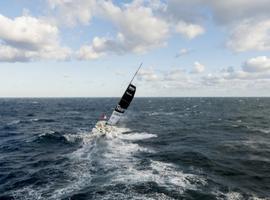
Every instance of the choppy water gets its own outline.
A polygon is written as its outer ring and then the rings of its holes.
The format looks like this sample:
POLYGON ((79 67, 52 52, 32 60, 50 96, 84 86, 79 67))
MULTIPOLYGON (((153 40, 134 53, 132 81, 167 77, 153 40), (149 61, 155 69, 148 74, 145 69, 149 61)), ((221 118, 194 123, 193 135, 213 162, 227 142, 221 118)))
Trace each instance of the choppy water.
POLYGON ((104 137, 92 134, 91 130, 101 113, 107 111, 108 116, 119 99, 83 99, 0 99, 0 199, 107 199, 270 199, 270 98, 136 98, 120 124, 116 132, 109 134, 104 137))

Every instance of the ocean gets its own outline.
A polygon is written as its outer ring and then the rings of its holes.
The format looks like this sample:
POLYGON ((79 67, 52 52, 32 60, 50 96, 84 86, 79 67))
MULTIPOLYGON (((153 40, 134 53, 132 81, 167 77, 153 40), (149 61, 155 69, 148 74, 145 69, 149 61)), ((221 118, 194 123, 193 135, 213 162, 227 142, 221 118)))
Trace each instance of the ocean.
POLYGON ((135 98, 130 107, 114 132, 103 136, 90 132, 102 113, 110 115, 114 107, 118 103, 119 98, 21 98, 9 99, 1 98, 0 103, 0 199, 46 200, 115 199, 209 199, 248 200, 270 199, 270 98, 135 98))

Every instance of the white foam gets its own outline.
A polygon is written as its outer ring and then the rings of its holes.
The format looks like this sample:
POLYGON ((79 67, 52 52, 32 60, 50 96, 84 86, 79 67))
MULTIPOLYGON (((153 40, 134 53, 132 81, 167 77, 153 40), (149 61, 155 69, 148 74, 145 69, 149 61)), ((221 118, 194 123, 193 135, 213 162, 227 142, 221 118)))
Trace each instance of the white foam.
POLYGON ((240 200, 244 199, 242 195, 240 193, 234 192, 230 192, 225 195, 227 200, 240 200))
POLYGON ((77 140, 81 140, 83 145, 87 144, 94 140, 97 137, 102 135, 100 134, 96 134, 89 132, 78 132, 80 133, 72 134, 65 134, 63 135, 67 141, 72 142, 76 142, 77 140))
POLYGON ((22 121, 20 120, 14 120, 9 123, 6 125, 15 125, 20 123, 22 121))
MULTIPOLYGON (((158 161, 148 160, 149 164, 144 166, 140 166, 141 158, 135 155, 146 152, 153 154, 154 150, 141 146, 135 142, 138 140, 145 140, 158 137, 157 135, 144 132, 140 133, 134 132, 127 128, 115 128, 114 131, 104 135, 97 132, 82 132, 75 134, 65 134, 64 136, 69 142, 81 141, 81 146, 75 151, 65 156, 69 159, 69 166, 62 170, 68 176, 65 180, 67 185, 56 188, 57 182, 48 183, 48 188, 44 188, 35 190, 28 188, 19 193, 23 195, 26 190, 29 194, 30 199, 42 199, 42 194, 47 194, 51 195, 46 199, 59 199, 66 198, 75 193, 91 185, 94 177, 99 175, 94 172, 101 168, 110 178, 102 186, 110 185, 123 184, 127 185, 155 181, 159 186, 178 191, 181 193, 187 189, 196 189, 198 185, 203 185, 207 184, 204 178, 193 174, 187 174, 178 169, 175 165, 158 161)), ((172 199, 165 194, 140 194, 133 191, 127 191, 131 193, 114 192, 108 193, 101 197, 103 199, 109 199, 113 197, 125 199, 128 197, 140 199, 172 199)))
POLYGON ((151 116, 160 115, 160 113, 158 112, 153 112, 148 115, 151 116))
POLYGON ((182 192, 186 189, 196 189, 198 185, 205 185, 206 183, 205 179, 199 176, 191 174, 186 174, 178 170, 177 167, 172 164, 156 161, 150 160, 150 165, 145 167, 145 169, 140 169, 139 162, 140 164, 140 159, 134 155, 141 152, 146 152, 153 153, 154 151, 150 149, 141 146, 137 144, 132 142, 133 141, 152 138, 157 136, 153 134, 145 133, 132 133, 128 134, 124 134, 112 140, 107 141, 107 152, 104 153, 105 159, 102 164, 108 168, 114 168, 118 169, 115 171, 111 181, 115 184, 117 183, 130 184, 136 184, 142 182, 148 182, 152 181, 163 187, 176 190, 182 192))
POLYGON ((142 140, 146 139, 155 138, 158 136, 154 134, 151 134, 144 132, 142 133, 137 133, 127 134, 123 134, 119 135, 119 138, 127 140, 142 140))
POLYGON ((176 113, 172 112, 152 112, 148 115, 151 116, 164 115, 173 115, 176 113))
POLYGON ((253 194, 249 194, 248 193, 249 197, 244 197, 241 193, 233 191, 228 191, 230 192, 226 193, 219 191, 214 191, 216 192, 212 192, 217 198, 219 200, 269 200, 269 198, 260 198, 256 196, 253 194))
POLYGON ((29 120, 31 122, 36 122, 40 120, 38 118, 34 118, 29 120))
POLYGON ((27 186, 20 189, 18 189, 12 192, 12 197, 17 200, 34 200, 32 199, 39 200, 44 200, 47 198, 42 197, 42 195, 46 189, 48 189, 46 186, 44 189, 40 188, 34 188, 31 186, 27 186))
POLYGON ((270 133, 270 129, 256 129, 259 131, 263 133, 269 134, 270 133))
POLYGON ((114 182, 120 182, 126 184, 134 184, 148 182, 156 182, 159 186, 178 191, 179 193, 183 193, 187 189, 196 190, 198 186, 207 184, 206 180, 202 177, 196 175, 190 174, 186 174, 178 170, 174 165, 167 163, 156 161, 151 160, 150 166, 143 170, 137 169, 137 165, 133 165, 137 162, 130 163, 125 167, 121 168, 121 172, 115 177, 114 182))

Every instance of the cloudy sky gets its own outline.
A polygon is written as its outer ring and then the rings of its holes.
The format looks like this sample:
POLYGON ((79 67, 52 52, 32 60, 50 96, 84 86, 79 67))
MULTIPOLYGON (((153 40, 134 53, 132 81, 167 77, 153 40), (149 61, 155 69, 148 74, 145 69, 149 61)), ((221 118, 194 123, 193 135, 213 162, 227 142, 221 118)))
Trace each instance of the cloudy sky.
POLYGON ((145 64, 134 82, 138 87, 136 96, 270 96, 270 0, 228 0, 224 1, 208 0, 136 0, 130 1, 106 0, 10 0, 0 2, 0 97, 93 97, 120 96, 141 61, 145 64))

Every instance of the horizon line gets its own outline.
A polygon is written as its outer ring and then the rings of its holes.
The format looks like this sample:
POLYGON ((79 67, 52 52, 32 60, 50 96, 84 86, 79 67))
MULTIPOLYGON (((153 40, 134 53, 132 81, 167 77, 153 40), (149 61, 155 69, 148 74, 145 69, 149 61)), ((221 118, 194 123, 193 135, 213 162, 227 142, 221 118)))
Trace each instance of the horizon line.
MULTIPOLYGON (((137 98, 270 98, 270 96, 140 96, 138 97, 134 97, 137 98)), ((122 98, 119 96, 107 96, 109 97, 95 96, 90 97, 84 96, 48 96, 49 97, 41 96, 31 96, 19 97, 21 96, 15 97, 10 97, 6 96, 8 97, 0 97, 0 99, 22 99, 39 98, 39 99, 46 98, 60 98, 58 99, 67 98, 122 98)))

